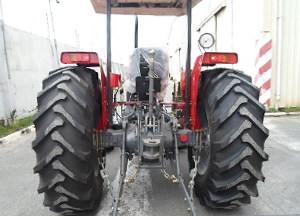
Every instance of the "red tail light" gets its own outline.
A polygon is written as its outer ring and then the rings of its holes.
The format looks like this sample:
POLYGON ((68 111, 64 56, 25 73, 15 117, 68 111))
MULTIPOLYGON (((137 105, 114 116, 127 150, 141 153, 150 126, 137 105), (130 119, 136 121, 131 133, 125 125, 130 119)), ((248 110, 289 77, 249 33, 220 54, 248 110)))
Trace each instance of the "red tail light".
POLYGON ((95 66, 99 66, 99 61, 97 53, 93 52, 63 52, 61 55, 61 62, 64 64, 78 64, 95 66))
POLYGON ((238 62, 238 55, 235 53, 220 53, 212 52, 208 52, 204 54, 203 63, 203 65, 214 65, 219 63, 220 64, 234 64, 238 62))

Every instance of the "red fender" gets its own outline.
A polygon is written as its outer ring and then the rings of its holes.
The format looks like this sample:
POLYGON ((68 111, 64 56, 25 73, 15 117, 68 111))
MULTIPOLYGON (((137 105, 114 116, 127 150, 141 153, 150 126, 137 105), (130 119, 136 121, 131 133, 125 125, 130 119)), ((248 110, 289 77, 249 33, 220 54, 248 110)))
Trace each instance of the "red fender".
POLYGON ((198 56, 195 62, 193 70, 191 73, 191 81, 190 96, 191 102, 190 113, 191 125, 191 129, 194 131, 200 130, 201 128, 196 112, 197 103, 198 89, 199 81, 203 59, 203 55, 199 55, 201 56, 198 56))
POLYGON ((104 73, 104 71, 102 65, 100 65, 101 75, 101 92, 102 96, 101 99, 102 111, 99 123, 98 122, 97 130, 101 130, 106 131, 107 127, 107 93, 107 88, 106 77, 104 73))

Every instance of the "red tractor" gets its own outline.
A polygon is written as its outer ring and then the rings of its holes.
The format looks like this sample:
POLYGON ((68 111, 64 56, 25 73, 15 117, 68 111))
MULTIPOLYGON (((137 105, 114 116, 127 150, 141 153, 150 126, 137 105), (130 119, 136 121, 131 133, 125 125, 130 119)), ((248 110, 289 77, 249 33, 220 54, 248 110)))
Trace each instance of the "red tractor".
POLYGON ((181 186, 191 215, 196 215, 194 207, 194 190, 201 204, 212 208, 231 209, 250 203, 250 197, 258 197, 257 182, 265 180, 262 171, 262 162, 267 160, 268 156, 264 151, 264 144, 269 132, 263 125, 265 107, 258 101, 259 89, 251 83, 251 78, 239 71, 221 68, 201 70, 202 66, 213 66, 217 64, 234 64, 239 60, 236 53, 205 52, 205 48, 211 47, 214 42, 213 35, 205 34, 200 37, 199 43, 203 52, 196 60, 192 71, 190 66, 191 46, 191 8, 201 0, 176 0, 172 1, 150 0, 145 3, 139 0, 128 1, 116 0, 91 0, 96 12, 107 14, 107 66, 105 72, 99 62, 97 54, 92 52, 64 52, 61 56, 62 63, 78 65, 60 68, 49 73, 48 77, 43 80, 43 90, 37 95, 38 111, 34 119, 36 130, 36 139, 31 143, 37 158, 37 164, 34 168, 34 172, 39 174, 40 180, 37 192, 44 193, 44 205, 54 212, 65 214, 84 214, 97 208, 102 191, 103 182, 107 177, 105 168, 107 148, 121 147, 121 161, 119 187, 112 199, 112 214, 116 215, 120 207, 122 192, 125 183, 134 181, 140 169, 159 169, 169 178, 181 186), (167 103, 162 100, 169 77, 168 55, 160 48, 137 48, 137 21, 136 30, 135 50, 132 55, 126 83, 120 86, 120 75, 111 73, 111 60, 110 23, 111 13, 123 14, 178 15, 188 14, 188 40, 186 68, 182 73, 180 82, 174 83, 173 102, 167 103), (181 175, 178 148, 187 147, 191 179, 187 188, 181 175), (126 179, 127 162, 134 157, 138 158, 137 171, 132 179, 126 179), (175 162, 177 174, 171 176, 166 173, 164 163, 166 159, 175 162), (126 101, 117 101, 116 94, 126 94, 126 101), (98 73, 88 67, 100 67, 100 80, 98 73), (121 109, 121 115, 116 111, 121 109))

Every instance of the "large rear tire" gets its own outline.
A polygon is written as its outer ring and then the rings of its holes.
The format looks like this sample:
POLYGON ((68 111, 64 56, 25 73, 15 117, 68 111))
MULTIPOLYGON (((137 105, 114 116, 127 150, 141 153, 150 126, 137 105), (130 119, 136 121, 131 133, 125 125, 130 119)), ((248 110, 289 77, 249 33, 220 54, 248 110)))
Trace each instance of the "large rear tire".
POLYGON ((99 103, 100 95, 98 74, 93 70, 82 67, 65 67, 49 73, 49 76, 43 82, 43 89, 38 95, 38 111, 34 118, 34 122, 36 129, 36 139, 32 142, 32 147, 36 153, 37 164, 34 168, 34 172, 39 174, 40 182, 38 189, 38 193, 44 193, 44 205, 50 208, 51 211, 64 214, 83 214, 94 210, 97 208, 102 190, 103 179, 99 173, 100 167, 97 162, 97 154, 93 147, 93 130, 99 121, 101 110, 99 103))
MULTIPOLYGON (((224 69, 216 69, 202 72, 201 77, 197 109, 197 114, 201 125, 204 131, 202 140, 205 147, 200 153, 201 157, 200 162, 197 167, 198 173, 195 179, 195 186, 196 194, 199 198, 202 205, 213 208, 232 209, 244 204, 249 204, 251 196, 255 197, 258 196, 257 185, 258 180, 264 181, 264 177, 261 171, 262 167, 262 162, 267 160, 268 156, 264 151, 264 143, 268 135, 268 131, 263 125, 263 121, 265 110, 263 105, 258 101, 259 91, 251 82, 251 78, 237 71, 224 69)), ((195 153, 194 148, 189 148, 188 154, 191 169, 195 166, 192 157, 195 153)))

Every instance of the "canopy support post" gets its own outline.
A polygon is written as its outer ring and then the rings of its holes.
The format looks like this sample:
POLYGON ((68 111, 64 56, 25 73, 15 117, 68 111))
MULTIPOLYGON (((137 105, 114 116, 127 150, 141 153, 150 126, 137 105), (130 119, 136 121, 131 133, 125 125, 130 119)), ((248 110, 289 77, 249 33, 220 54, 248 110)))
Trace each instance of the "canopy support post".
POLYGON ((190 83, 191 69, 190 65, 191 59, 191 20, 192 22, 191 12, 192 0, 187 0, 187 25, 188 29, 187 34, 187 38, 188 42, 187 47, 186 66, 186 80, 185 99, 186 103, 185 107, 186 111, 185 123, 188 124, 190 123, 190 83))
POLYGON ((135 41, 134 47, 137 48, 138 48, 138 17, 136 14, 135 19, 135 40, 134 43, 135 41))
POLYGON ((108 108, 108 125, 110 128, 113 123, 112 118, 112 90, 110 86, 110 82, 111 64, 111 4, 110 0, 107 0, 107 90, 108 108))

